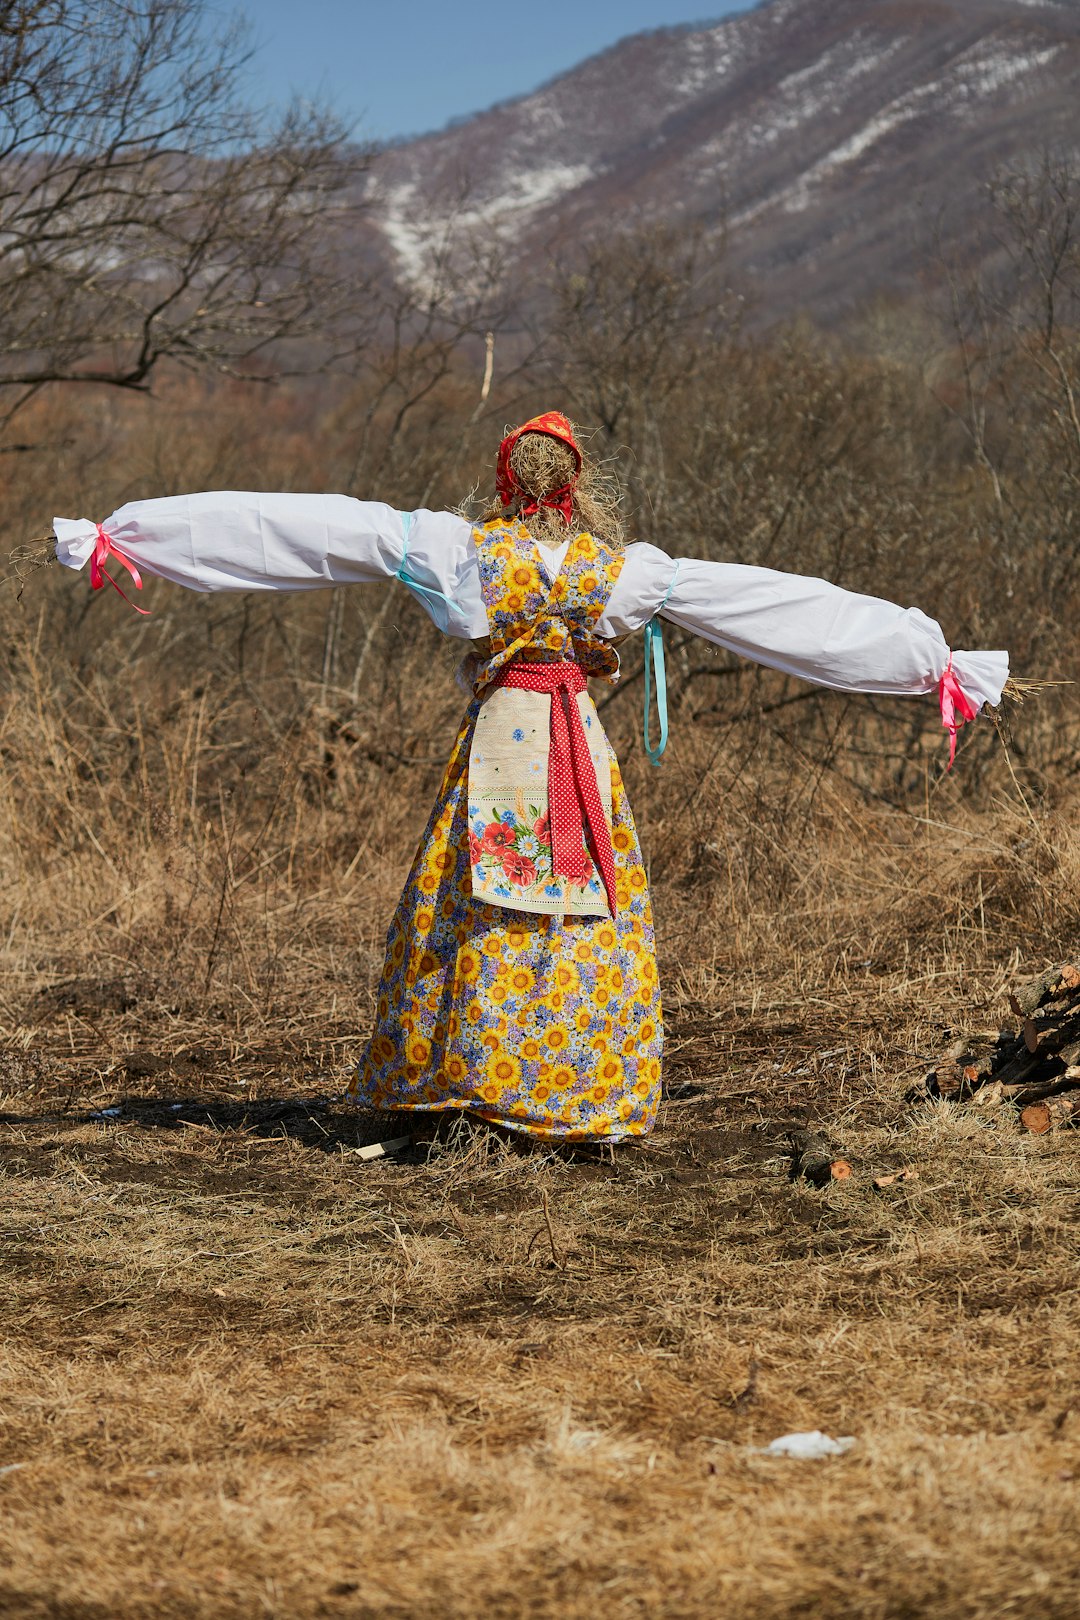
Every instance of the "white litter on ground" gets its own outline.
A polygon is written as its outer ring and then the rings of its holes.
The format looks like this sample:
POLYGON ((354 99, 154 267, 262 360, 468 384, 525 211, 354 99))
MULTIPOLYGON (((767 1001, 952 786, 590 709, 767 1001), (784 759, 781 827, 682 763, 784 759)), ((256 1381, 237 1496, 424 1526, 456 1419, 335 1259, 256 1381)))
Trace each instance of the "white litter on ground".
POLYGON ((834 1439, 820 1430, 805 1432, 797 1432, 778 1437, 765 1448, 753 1448, 766 1455, 791 1457, 799 1459, 814 1459, 846 1453, 857 1443, 854 1437, 842 1437, 834 1439))
POLYGON ((411 1145, 412 1141, 412 1136, 405 1136, 348 1150, 364 1160, 371 1160, 385 1156, 411 1145))

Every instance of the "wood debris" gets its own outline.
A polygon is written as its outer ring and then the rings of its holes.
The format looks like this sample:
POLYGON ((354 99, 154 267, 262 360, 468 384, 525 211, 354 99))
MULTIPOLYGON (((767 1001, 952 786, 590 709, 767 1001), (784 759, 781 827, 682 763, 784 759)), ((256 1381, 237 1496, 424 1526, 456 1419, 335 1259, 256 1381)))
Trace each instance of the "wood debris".
POLYGON ((820 1188, 834 1181, 846 1180, 852 1176, 852 1167, 846 1159, 837 1156, 834 1150, 822 1137, 805 1130, 797 1129, 789 1132, 792 1156, 792 1162, 790 1174, 792 1180, 803 1178, 820 1188))
POLYGON ((1080 964, 1065 961, 1018 986, 1007 998, 1019 1028, 1003 1028, 995 1038, 952 1047, 944 1061, 928 1073, 909 1099, 935 1098, 984 1108, 1010 1102, 1018 1108, 1021 1126, 1039 1135, 1060 1127, 1080 1124, 1080 964))
POLYGON ((370 1144, 349 1150, 362 1160, 372 1160, 386 1156, 410 1146, 413 1140, 411 1136, 400 1137, 370 1144))
POLYGON ((920 1174, 917 1168, 910 1167, 899 1171, 881 1175, 873 1179, 872 1184, 875 1189, 881 1190, 891 1186, 907 1185, 920 1179, 920 1174))
POLYGON ((1060 1093, 1040 1102, 1030 1104, 1021 1111, 1020 1120, 1025 1128, 1037 1134, 1044 1134, 1055 1127, 1080 1118, 1080 1088, 1070 1092, 1060 1093))

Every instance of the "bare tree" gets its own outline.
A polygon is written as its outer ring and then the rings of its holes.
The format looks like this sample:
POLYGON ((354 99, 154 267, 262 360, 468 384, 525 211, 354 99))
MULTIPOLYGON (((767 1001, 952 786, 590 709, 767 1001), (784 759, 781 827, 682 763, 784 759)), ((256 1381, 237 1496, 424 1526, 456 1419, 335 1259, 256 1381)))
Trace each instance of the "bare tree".
POLYGON ((185 366, 264 376, 281 362, 283 340, 307 340, 345 325, 358 276, 334 237, 353 215, 366 156, 325 112, 294 107, 272 121, 249 109, 240 93, 247 52, 242 28, 213 26, 202 0, 0 0, 0 425, 47 383, 95 383, 145 391, 166 357, 185 366))
POLYGON ((1074 155, 1068 158, 1046 154, 1036 172, 1018 172, 1005 176, 993 187, 993 199, 1007 230, 1006 246, 1017 272, 1018 285, 1014 300, 1021 343, 1038 379, 1037 396, 1052 426, 1059 476, 1070 485, 1072 505, 1080 488, 1080 221, 1080 165, 1074 155))
POLYGON ((648 400, 657 411, 672 392, 684 386, 719 338, 728 338, 736 322, 739 302, 727 284, 722 241, 706 240, 701 229, 647 225, 597 239, 556 272, 549 324, 557 339, 547 345, 546 366, 563 391, 579 402, 583 415, 599 424, 610 442, 629 431, 642 400, 648 400))
POLYGON ((684 401, 737 331, 743 302, 729 285, 722 237, 707 236, 700 226, 678 227, 647 222, 574 248, 553 271, 547 304, 541 304, 536 342, 536 375, 555 384, 556 394, 574 415, 600 429, 599 449, 605 450, 624 487, 637 536, 662 542, 672 494, 665 424, 684 418, 684 401))
POLYGON ((1039 669, 1057 634, 1056 623, 1075 591, 1080 542, 1080 172, 1075 154, 1046 153, 1036 162, 1003 171, 988 188, 991 225, 977 272, 965 274, 947 265, 955 366, 942 368, 936 396, 962 426, 972 446, 974 465, 987 476, 993 495, 993 556, 1006 598, 1025 603, 1011 641, 1020 659, 1039 669), (963 377, 960 389, 950 371, 958 369, 963 377))

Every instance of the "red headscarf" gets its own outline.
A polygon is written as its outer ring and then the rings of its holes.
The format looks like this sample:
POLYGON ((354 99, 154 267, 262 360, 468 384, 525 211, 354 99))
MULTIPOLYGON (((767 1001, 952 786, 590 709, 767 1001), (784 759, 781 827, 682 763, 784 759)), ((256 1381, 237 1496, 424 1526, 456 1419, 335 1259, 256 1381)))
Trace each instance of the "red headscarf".
POLYGON ((545 412, 531 419, 506 436, 501 442, 497 458, 496 487, 500 500, 508 507, 517 495, 525 497, 520 513, 526 517, 535 514, 542 506, 560 511, 568 527, 571 521, 573 496, 582 464, 582 454, 573 436, 571 425, 565 416, 558 412, 545 412), (521 436, 529 432, 546 434, 566 444, 576 457, 576 468, 572 477, 566 484, 537 498, 522 489, 511 466, 511 454, 521 436))

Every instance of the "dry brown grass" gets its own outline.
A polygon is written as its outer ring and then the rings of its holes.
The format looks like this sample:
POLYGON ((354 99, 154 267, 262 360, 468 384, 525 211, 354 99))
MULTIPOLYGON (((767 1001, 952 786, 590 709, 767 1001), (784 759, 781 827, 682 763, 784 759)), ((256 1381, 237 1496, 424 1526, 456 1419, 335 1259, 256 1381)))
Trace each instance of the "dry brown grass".
MULTIPOLYGON (((28 632, 2 742, 4 1315, 0 1610, 70 1620, 336 1616, 1061 1616, 1075 1615, 1077 1573, 1077 1133, 1027 1138, 1009 1107, 986 1113, 905 1104, 905 1089, 960 1028, 996 1027, 1011 978, 1077 940, 1080 862, 1073 790, 1044 811, 1003 790, 971 810, 955 777, 908 807, 872 806, 835 771, 782 773, 737 730, 721 749, 685 715, 664 773, 626 754, 654 876, 669 1024, 668 1094, 655 1137, 611 1156, 518 1150, 483 1132, 439 1139, 391 1161, 362 1162, 349 1149, 389 1129, 335 1101, 364 1034, 386 920, 438 768, 370 761, 376 735, 348 734, 331 694, 287 721, 275 681, 175 693, 136 661, 127 701, 92 669, 74 686, 28 632), (841 1143, 857 1174, 823 1193, 788 1181, 785 1127, 809 1119, 841 1143), (848 1456, 812 1465, 755 1451, 784 1431, 817 1427, 858 1438, 848 1456), (870 1177, 909 1164, 921 1178, 879 1194, 870 1177)), ((434 758, 438 724, 398 747, 434 758)))

